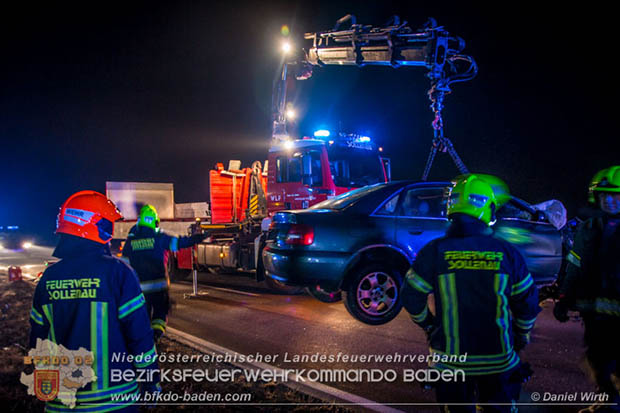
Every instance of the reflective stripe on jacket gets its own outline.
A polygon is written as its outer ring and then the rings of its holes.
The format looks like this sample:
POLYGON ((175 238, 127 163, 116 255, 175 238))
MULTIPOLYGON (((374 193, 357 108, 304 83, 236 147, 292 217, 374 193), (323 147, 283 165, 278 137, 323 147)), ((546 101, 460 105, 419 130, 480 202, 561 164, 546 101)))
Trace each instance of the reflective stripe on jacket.
POLYGON ((528 340, 539 310, 537 289, 520 253, 510 243, 494 238, 484 224, 468 217, 459 217, 452 224, 446 235, 431 242, 421 249, 407 275, 402 290, 402 300, 413 321, 430 332, 431 366, 440 369, 462 369, 469 375, 495 374, 509 370, 519 364, 519 358, 514 350, 514 335, 518 334, 522 340, 528 340), (435 314, 427 307, 427 296, 432 293, 435 298, 435 314))
MULTIPOLYGON (((128 265, 111 255, 107 246, 65 235, 59 246, 61 260, 46 269, 35 290, 30 320, 31 327, 30 346, 35 347, 38 339, 48 339, 71 350, 85 349, 93 353, 92 367, 97 379, 76 392, 77 406, 73 410, 58 401, 48 402, 46 410, 56 412, 66 411, 101 412, 114 408, 111 398, 116 395, 138 393, 138 385, 135 380, 127 381, 113 377, 111 370, 157 369, 156 353, 150 321, 146 311, 145 302, 136 274, 128 265), (86 402, 93 405, 80 405, 86 402)), ((153 381, 158 382, 158 375, 153 375, 153 381)))

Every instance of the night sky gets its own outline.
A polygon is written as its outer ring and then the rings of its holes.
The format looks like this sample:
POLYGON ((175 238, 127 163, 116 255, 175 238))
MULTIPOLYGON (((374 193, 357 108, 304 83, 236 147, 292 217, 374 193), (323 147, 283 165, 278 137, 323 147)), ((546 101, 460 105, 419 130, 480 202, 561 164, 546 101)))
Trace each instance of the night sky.
MULTIPOLYGON (((615 15, 604 3, 582 2, 581 7, 558 1, 556 7, 544 3, 498 2, 492 7, 476 4, 421 1, 290 1, 282 2, 212 2, 202 1, 65 3, 61 5, 29 3, 2 11, 1 37, 0 138, 2 142, 0 225, 15 223, 37 234, 40 240, 51 242, 58 206, 73 192, 87 188, 105 192, 105 180, 174 182, 177 202, 203 201, 208 199, 208 172, 216 162, 265 160, 270 138, 270 111, 272 82, 278 71, 280 27, 287 23, 293 35, 330 29, 336 20, 349 12, 356 15, 359 23, 382 25, 395 13, 418 29, 431 15, 451 33, 467 40, 465 52, 476 58, 480 74, 472 81, 455 85, 446 100, 445 130, 470 170, 495 174, 506 179, 513 193, 534 203, 553 198, 562 200, 573 216, 584 202, 588 180, 598 169, 620 163, 617 130, 617 67, 613 60, 618 48, 615 15)), ((394 179, 420 178, 432 136, 426 91, 429 85, 423 68, 330 68, 316 70, 312 79, 301 83, 293 99, 302 112, 297 131, 308 134, 320 126, 371 135, 391 158, 394 179)), ((458 173, 447 155, 441 154, 431 172, 431 179, 447 179, 458 173)))

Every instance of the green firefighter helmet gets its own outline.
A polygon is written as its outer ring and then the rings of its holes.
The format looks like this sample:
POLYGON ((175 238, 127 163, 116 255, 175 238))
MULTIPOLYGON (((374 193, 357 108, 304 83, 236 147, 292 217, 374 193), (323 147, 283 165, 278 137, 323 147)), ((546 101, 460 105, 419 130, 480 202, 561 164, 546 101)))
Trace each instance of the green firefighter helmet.
MULTIPOLYGON (((512 197, 508 186, 504 180, 494 175, 477 173, 475 175, 490 185, 492 189, 495 196, 497 209, 498 209, 507 203, 512 197)), ((463 174, 465 175, 460 175, 453 179, 454 182, 464 179, 472 174, 463 174)))
POLYGON ((156 210, 152 205, 147 204, 142 207, 140 211, 138 220, 137 225, 140 226, 145 226, 151 228, 155 230, 158 228, 160 220, 156 210))
POLYGON ((603 170, 596 174, 594 178, 598 178, 595 184, 593 178, 593 184, 590 186, 592 194, 592 197, 594 197, 594 192, 620 192, 620 166, 616 165, 603 170))
POLYGON ((497 203, 493 190, 490 184, 476 174, 469 174, 457 177, 457 181, 451 190, 447 206, 447 212, 448 216, 457 213, 462 213, 473 217, 480 220, 489 226, 494 222, 497 203))

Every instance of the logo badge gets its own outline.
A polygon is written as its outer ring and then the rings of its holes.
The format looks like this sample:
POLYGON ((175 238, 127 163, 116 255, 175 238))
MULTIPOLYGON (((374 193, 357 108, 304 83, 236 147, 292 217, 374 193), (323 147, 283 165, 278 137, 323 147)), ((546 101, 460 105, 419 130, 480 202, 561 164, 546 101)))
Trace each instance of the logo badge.
POLYGON ((42 401, 52 401, 57 397, 59 390, 59 370, 35 370, 34 374, 35 390, 35 394, 38 399, 42 401))

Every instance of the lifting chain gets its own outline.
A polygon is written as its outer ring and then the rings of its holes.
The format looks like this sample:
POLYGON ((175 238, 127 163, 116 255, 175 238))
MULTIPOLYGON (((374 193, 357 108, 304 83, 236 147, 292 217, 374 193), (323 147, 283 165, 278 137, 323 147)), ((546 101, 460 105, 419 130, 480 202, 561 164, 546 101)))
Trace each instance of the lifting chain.
POLYGON ((422 176, 422 180, 426 181, 435 158, 438 151, 447 152, 453 160, 461 174, 467 174, 468 170, 454 148, 451 140, 443 135, 443 121, 442 114, 444 96, 451 91, 448 86, 438 86, 443 82, 436 82, 428 92, 428 96, 431 103, 430 107, 435 115, 432 125, 434 131, 434 135, 430 152, 422 176))

